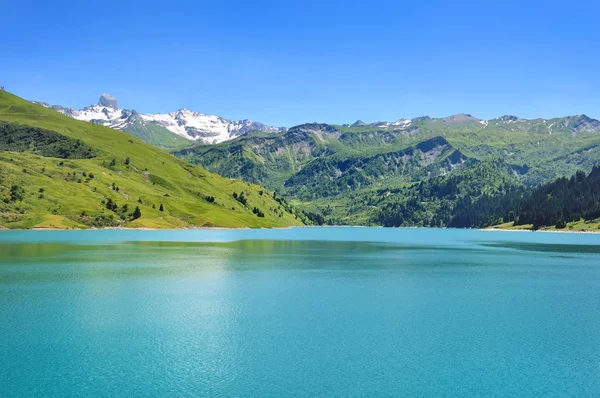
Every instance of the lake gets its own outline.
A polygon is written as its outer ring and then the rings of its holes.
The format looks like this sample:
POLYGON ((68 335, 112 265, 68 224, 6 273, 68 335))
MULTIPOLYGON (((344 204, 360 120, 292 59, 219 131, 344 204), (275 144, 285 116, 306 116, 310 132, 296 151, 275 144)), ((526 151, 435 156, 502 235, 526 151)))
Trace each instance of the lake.
POLYGON ((585 397, 600 396, 600 235, 429 229, 339 228, 332 227, 275 230, 95 231, 0 231, 0 396, 237 396, 281 397, 286 396, 489 396, 508 397, 570 396, 585 397))

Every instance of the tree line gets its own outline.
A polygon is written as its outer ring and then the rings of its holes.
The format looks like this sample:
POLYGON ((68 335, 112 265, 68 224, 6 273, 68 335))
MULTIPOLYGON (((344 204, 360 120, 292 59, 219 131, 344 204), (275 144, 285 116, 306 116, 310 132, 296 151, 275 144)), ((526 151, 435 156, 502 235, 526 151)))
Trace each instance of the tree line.
POLYGON ((600 166, 595 166, 588 175, 581 170, 569 178, 563 177, 549 183, 533 188, 527 188, 521 185, 502 182, 494 184, 486 176, 460 175, 444 177, 422 182, 401 192, 403 199, 385 204, 375 216, 374 221, 385 226, 416 226, 471 228, 483 228, 498 224, 512 222, 516 225, 532 225, 533 229, 552 226, 565 229, 567 223, 581 220, 590 221, 600 218, 600 166), (480 185, 483 180, 488 187, 480 185))

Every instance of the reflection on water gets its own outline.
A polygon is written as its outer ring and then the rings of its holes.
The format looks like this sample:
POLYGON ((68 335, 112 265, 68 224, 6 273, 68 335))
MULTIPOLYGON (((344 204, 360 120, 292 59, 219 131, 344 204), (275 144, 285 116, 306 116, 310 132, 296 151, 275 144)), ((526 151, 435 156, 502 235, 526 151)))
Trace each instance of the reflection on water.
POLYGON ((552 253, 585 253, 600 254, 600 244, 589 245, 581 244, 548 243, 526 242, 518 242, 515 241, 511 242, 495 242, 483 244, 485 246, 495 248, 502 248, 515 249, 524 251, 528 251, 552 253))
POLYGON ((167 232, 89 231, 85 234, 38 232, 0 236, 0 396, 441 396, 445 395, 468 396, 598 396, 600 376, 597 359, 600 355, 600 275, 599 236, 565 237, 554 234, 501 234, 473 231, 352 229, 325 228, 278 231, 218 231, 221 242, 210 242, 208 232, 167 232))
POLYGON ((436 262, 429 259, 437 256, 448 259, 446 265, 456 264, 465 265, 473 264, 467 259, 485 251, 483 247, 459 248, 443 246, 414 245, 352 241, 254 240, 222 242, 131 241, 106 244, 75 244, 52 242, 9 243, 0 244, 0 268, 4 273, 2 282, 13 283, 18 279, 41 280, 52 280, 90 278, 152 276, 201 272, 217 267, 235 271, 248 271, 262 269, 365 270, 372 269, 395 268, 401 265, 424 265, 437 266, 436 262), (463 258, 458 262, 444 252, 462 252, 463 258))
POLYGON ((515 255, 509 249, 518 251, 555 253, 555 257, 574 258, 568 254, 600 254, 600 245, 545 244, 541 243, 507 241, 495 242, 473 242, 468 247, 431 244, 410 244, 387 242, 349 241, 265 240, 241 240, 223 242, 132 241, 104 243, 100 242, 82 242, 78 243, 44 242, 0 243, 0 269, 4 273, 0 283, 12 283, 19 279, 46 280, 117 277, 154 276, 179 273, 194 273, 219 268, 235 271, 266 269, 360 270, 394 268, 401 266, 435 267, 444 266, 478 266, 482 264, 481 257, 491 253, 498 259, 515 255))

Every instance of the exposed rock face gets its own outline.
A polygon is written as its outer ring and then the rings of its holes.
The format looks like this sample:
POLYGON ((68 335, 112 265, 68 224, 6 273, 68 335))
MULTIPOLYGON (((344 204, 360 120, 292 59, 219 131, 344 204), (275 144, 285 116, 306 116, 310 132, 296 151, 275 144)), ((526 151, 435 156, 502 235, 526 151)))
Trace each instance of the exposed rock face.
POLYGON ((75 118, 75 115, 79 112, 75 109, 71 108, 66 108, 59 105, 52 105, 51 108, 58 111, 59 112, 71 117, 75 118))
POLYGON ((513 123, 520 121, 522 120, 517 117, 518 116, 510 115, 505 115, 496 119, 498 122, 506 124, 513 123))
POLYGON ((440 119, 444 122, 452 124, 458 124, 473 121, 479 122, 481 120, 479 119, 474 117, 470 114, 460 113, 461 114, 457 114, 447 117, 440 119))
POLYGON ((467 162, 471 163, 475 161, 467 157, 454 147, 442 136, 437 136, 410 147, 397 151, 381 153, 370 156, 363 156, 346 158, 335 156, 321 156, 307 163, 298 171, 284 182, 287 192, 308 199, 316 197, 311 187, 327 187, 323 194, 329 197, 332 193, 356 189, 357 183, 363 188, 389 178, 396 178, 400 176, 424 176, 445 174, 467 162))
POLYGON ((591 133, 600 132, 600 121, 590 118, 586 115, 582 115, 570 126, 570 130, 572 134, 576 134, 584 132, 589 132, 591 133))
POLYGON ((595 133, 600 132, 600 121, 590 118, 585 115, 578 115, 576 116, 569 116, 564 119, 558 126, 559 129, 567 129, 574 136, 580 133, 595 133))
POLYGON ((107 94, 102 94, 98 102, 98 106, 99 105, 111 108, 116 110, 119 109, 118 106, 117 99, 107 94))
POLYGON ((434 120, 429 116, 420 116, 422 117, 413 118, 412 120, 414 123, 423 122, 431 120, 434 120))

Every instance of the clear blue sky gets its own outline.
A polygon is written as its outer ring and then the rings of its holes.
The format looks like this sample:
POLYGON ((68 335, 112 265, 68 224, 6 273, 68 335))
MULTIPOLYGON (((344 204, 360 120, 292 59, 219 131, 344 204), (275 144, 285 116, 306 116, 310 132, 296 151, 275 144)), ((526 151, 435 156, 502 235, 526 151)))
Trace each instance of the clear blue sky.
POLYGON ((425 115, 437 117, 463 112, 485 119, 511 113, 522 117, 546 117, 585 113, 600 119, 600 1, 436 1, 432 0, 408 1, 188 1, 137 2, 95 1, 4 1, 0 6, 3 35, 0 45, 0 85, 22 97, 78 108, 95 102, 103 91, 117 97, 122 108, 133 108, 141 112, 167 112, 183 107, 232 119, 249 118, 270 124, 288 126, 311 121, 350 123, 359 118, 367 122, 425 115))

